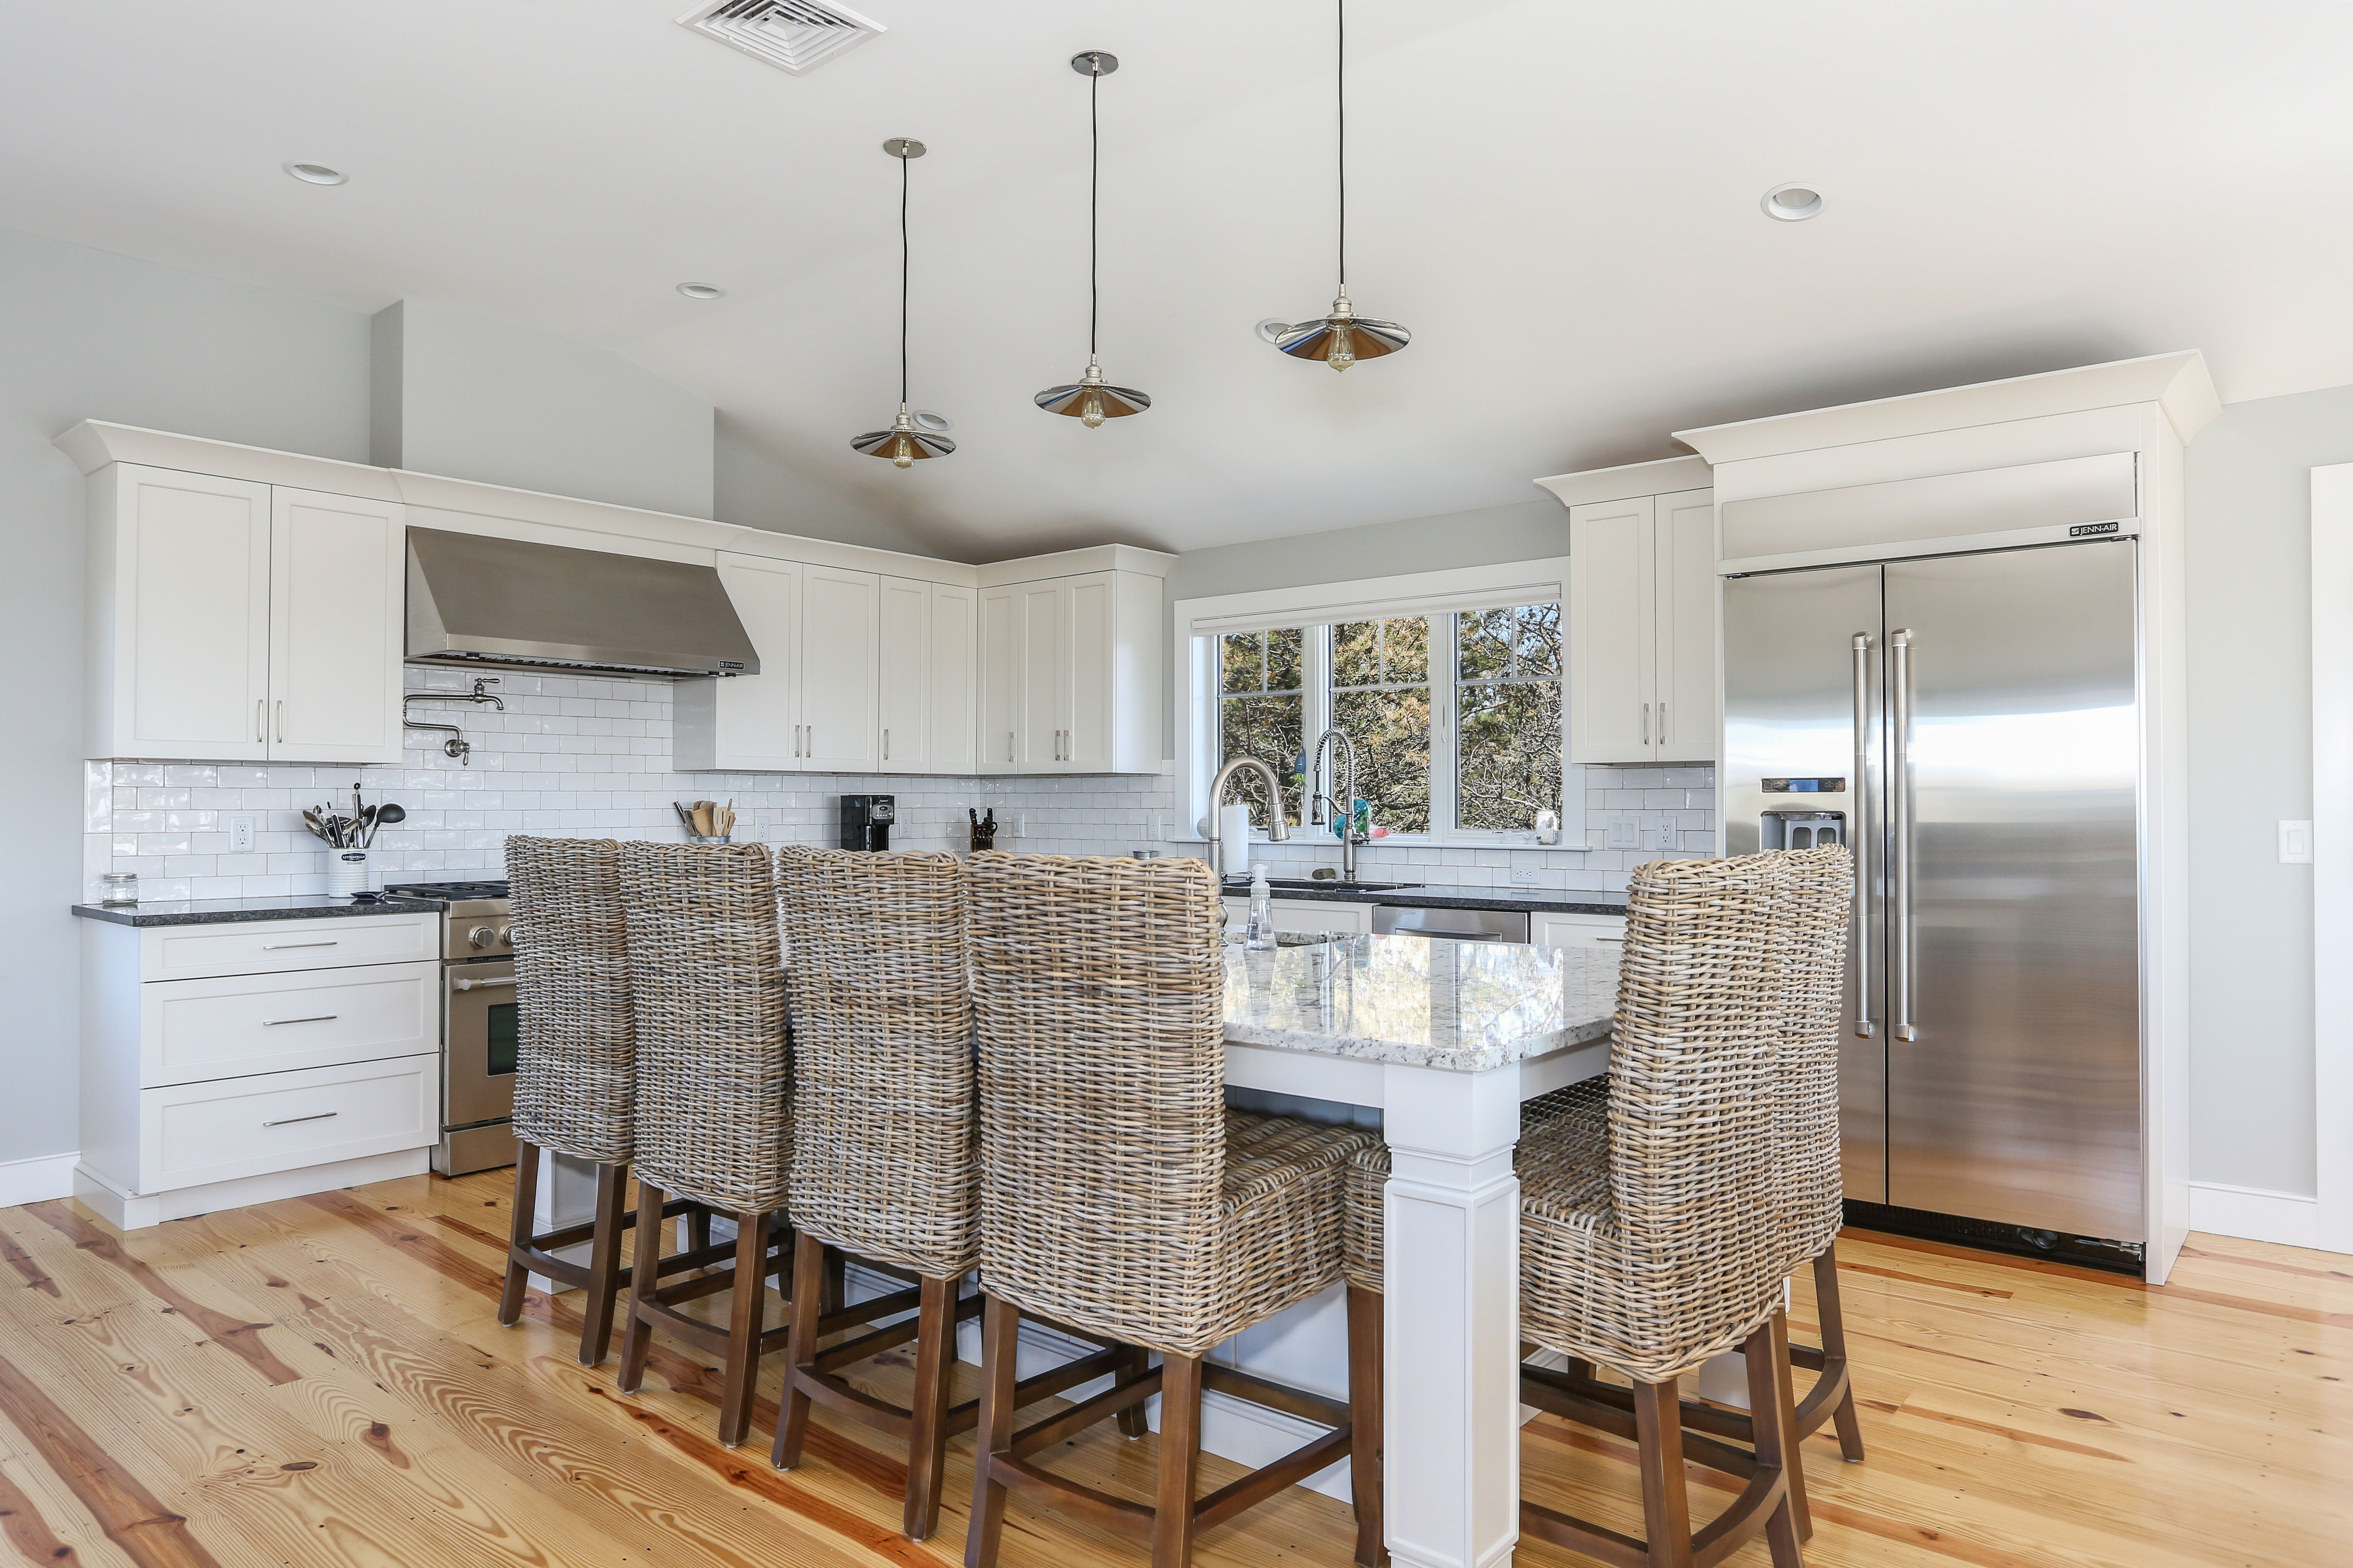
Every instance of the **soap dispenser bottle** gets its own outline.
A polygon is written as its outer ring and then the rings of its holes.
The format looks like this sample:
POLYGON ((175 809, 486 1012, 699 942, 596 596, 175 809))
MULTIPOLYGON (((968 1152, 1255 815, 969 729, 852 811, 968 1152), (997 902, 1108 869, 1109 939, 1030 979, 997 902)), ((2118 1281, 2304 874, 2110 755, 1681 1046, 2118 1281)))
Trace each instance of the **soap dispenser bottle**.
POLYGON ((1245 945, 1249 950, 1269 950, 1275 946, 1271 909, 1271 892, 1265 862, 1254 862, 1251 866, 1251 879, 1249 896, 1249 910, 1245 945))

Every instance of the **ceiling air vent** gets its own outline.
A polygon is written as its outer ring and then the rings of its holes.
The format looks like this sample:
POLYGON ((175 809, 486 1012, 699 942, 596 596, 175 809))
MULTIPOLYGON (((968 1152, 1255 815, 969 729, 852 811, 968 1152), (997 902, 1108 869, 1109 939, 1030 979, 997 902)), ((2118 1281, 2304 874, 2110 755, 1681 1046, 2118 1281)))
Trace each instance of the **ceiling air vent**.
POLYGON ((678 19, 680 24, 796 75, 807 72, 886 29, 883 25, 840 5, 812 0, 714 0, 696 5, 678 19))

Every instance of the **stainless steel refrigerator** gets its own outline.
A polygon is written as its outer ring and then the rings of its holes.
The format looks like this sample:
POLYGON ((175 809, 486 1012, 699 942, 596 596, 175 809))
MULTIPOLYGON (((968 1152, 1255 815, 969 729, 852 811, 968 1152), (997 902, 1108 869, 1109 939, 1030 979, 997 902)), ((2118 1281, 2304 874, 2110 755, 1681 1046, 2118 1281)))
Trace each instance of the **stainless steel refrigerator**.
POLYGON ((1841 1064, 1845 1188, 1850 1200, 2126 1244, 2144 1242, 2140 1084, 2139 706, 2137 686, 2137 539, 2120 539, 1727 576, 1723 594, 1725 710, 1719 790, 1728 854, 1837 839, 1854 847, 1858 879, 1841 1064))

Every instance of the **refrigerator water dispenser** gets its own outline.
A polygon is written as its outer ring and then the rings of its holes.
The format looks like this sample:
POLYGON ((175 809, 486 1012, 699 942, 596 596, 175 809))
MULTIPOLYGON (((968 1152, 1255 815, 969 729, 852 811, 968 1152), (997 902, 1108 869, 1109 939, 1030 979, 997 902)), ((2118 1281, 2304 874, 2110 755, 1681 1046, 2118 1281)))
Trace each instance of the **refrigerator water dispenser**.
POLYGON ((1844 812, 1805 809, 1763 812, 1760 821, 1760 847, 1765 850, 1802 849, 1848 843, 1844 812))

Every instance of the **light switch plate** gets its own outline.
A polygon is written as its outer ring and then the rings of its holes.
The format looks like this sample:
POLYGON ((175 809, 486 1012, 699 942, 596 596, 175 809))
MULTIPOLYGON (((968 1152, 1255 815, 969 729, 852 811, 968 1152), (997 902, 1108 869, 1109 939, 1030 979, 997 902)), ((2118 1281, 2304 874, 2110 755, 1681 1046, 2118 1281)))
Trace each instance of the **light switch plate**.
POLYGON ((1636 819, 1630 817, 1612 817, 1608 822, 1608 847, 1611 848, 1635 849, 1641 847, 1640 826, 1636 819))
POLYGON ((257 829, 257 818, 251 816, 237 816, 227 818, 232 853, 246 854, 254 852, 257 829))
POLYGON ((2308 820, 2282 820, 2278 822, 2278 859, 2281 864, 2314 864, 2313 837, 2313 823, 2308 820))

